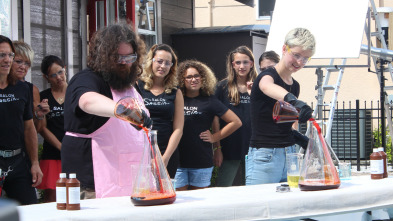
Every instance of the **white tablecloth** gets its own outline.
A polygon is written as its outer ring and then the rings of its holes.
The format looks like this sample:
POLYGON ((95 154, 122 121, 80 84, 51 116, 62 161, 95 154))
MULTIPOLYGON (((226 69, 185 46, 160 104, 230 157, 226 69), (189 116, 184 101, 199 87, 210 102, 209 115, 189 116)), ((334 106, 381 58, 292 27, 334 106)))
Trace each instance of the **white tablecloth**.
POLYGON ((137 207, 132 204, 129 197, 121 197, 87 200, 81 200, 81 211, 57 211, 55 203, 49 203, 17 207, 22 221, 47 220, 141 220, 240 220, 280 220, 292 218, 297 219, 301 218, 367 211, 393 207, 393 177, 380 180, 371 180, 369 175, 368 176, 354 177, 349 181, 342 181, 340 189, 307 192, 294 189, 290 192, 282 193, 276 193, 276 184, 269 184, 249 186, 218 188, 212 188, 190 191, 178 191, 175 204, 144 207, 137 207))

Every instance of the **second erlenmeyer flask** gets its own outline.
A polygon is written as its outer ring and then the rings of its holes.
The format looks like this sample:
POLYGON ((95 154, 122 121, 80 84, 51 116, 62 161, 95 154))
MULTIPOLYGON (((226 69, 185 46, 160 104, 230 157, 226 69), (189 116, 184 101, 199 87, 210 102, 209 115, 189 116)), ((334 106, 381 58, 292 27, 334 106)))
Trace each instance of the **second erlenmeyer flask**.
POLYGON ((309 138, 310 139, 306 150, 301 168, 299 183, 299 188, 306 191, 330 189, 334 189, 339 187, 341 183, 340 182, 339 176, 335 167, 329 151, 325 140, 321 132, 321 129, 318 124, 314 121, 310 121, 309 127, 312 127, 311 132, 309 138))
POLYGON ((150 133, 150 139, 147 135, 147 142, 145 142, 145 149, 135 180, 133 189, 133 193, 131 195, 131 200, 134 205, 139 206, 146 206, 164 204, 168 204, 173 203, 176 199, 176 194, 168 173, 165 166, 160 153, 157 143, 157 131, 153 130, 150 133))

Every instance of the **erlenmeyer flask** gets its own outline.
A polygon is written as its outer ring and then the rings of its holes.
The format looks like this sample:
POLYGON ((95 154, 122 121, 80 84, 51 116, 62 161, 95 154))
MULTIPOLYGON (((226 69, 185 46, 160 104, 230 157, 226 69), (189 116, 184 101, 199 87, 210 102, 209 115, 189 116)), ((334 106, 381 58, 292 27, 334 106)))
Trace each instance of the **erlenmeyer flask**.
POLYGON ((131 97, 124 97, 117 102, 115 108, 115 116, 121 119, 129 122, 132 124, 137 126, 141 128, 143 127, 143 120, 142 111, 136 99, 131 97))
POLYGON ((146 137, 147 142, 145 142, 145 148, 141 163, 140 163, 137 176, 136 177, 132 195, 131 196, 131 200, 134 205, 139 206, 146 206, 164 204, 168 204, 173 203, 176 199, 176 193, 169 176, 161 156, 157 143, 157 131, 153 130, 150 133, 150 140, 148 136, 148 131, 146 131, 147 139, 146 137))
POLYGON ((287 102, 283 101, 277 101, 274 106, 273 111, 273 118, 274 122, 279 123, 284 123, 293 122, 297 120, 298 120, 298 115, 299 115, 298 111, 294 106, 287 102))
POLYGON ((334 189, 339 187, 341 183, 336 169, 334 165, 331 157, 325 140, 321 132, 319 125, 313 119, 308 126, 312 127, 311 132, 309 138, 309 142, 306 150, 301 168, 299 183, 300 190, 309 191, 317 190, 334 189))

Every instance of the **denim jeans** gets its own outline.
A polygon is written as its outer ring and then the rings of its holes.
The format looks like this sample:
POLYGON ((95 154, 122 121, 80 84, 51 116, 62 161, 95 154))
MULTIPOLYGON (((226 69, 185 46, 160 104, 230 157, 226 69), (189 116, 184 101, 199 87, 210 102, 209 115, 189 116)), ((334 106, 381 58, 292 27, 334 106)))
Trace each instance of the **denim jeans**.
POLYGON ((249 150, 246 161, 246 185, 250 185, 270 183, 287 182, 286 153, 296 153, 296 145, 283 148, 256 148, 250 147, 249 150))

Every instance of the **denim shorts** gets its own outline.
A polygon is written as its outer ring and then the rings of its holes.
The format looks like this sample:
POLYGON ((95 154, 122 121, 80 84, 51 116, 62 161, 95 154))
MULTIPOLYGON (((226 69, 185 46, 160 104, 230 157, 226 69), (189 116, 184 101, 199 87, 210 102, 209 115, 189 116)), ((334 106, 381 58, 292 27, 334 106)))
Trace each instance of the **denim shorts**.
POLYGON ((182 167, 178 168, 175 176, 176 184, 176 188, 184 187, 185 186, 190 185, 188 186, 203 187, 207 187, 211 184, 210 182, 212 175, 213 167, 207 168, 180 168, 182 167))
POLYGON ((282 148, 256 148, 250 147, 249 150, 246 161, 246 185, 252 185, 259 184, 272 183, 287 182, 286 153, 293 153, 297 152, 295 145, 282 148))

